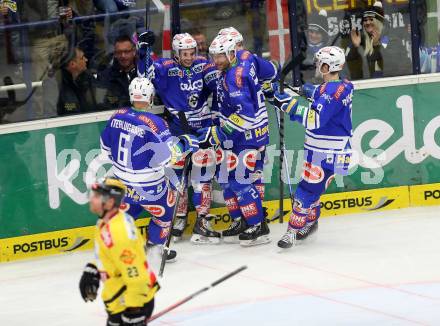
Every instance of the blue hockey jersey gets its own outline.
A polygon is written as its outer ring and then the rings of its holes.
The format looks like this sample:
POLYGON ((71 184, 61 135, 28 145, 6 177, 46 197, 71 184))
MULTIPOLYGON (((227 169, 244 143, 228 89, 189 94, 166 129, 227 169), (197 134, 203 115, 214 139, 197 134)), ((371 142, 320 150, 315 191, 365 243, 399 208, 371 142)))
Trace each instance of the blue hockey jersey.
POLYGON ((298 104, 298 100, 294 99, 288 104, 294 109, 289 112, 295 112, 295 114, 291 114, 290 118, 302 124, 306 128, 304 146, 306 153, 306 160, 310 161, 312 156, 314 161, 322 161, 321 165, 330 169, 339 169, 338 173, 344 174, 350 162, 351 150, 352 124, 352 108, 353 84, 348 81, 337 80, 322 84, 314 89, 313 97, 313 101, 309 107, 300 106, 295 109, 298 104))
POLYGON ((254 65, 257 77, 260 83, 262 83, 266 81, 270 81, 274 80, 278 78, 278 68, 271 62, 262 58, 257 56, 258 55, 253 54, 247 50, 241 50, 237 52, 237 58, 239 62, 247 62, 254 65))
POLYGON ((165 165, 171 160, 171 134, 167 124, 163 119, 153 114, 143 111, 138 111, 132 108, 128 107, 117 110, 109 120, 105 128, 101 134, 101 148, 109 157, 113 164, 115 177, 117 177, 127 185, 134 187, 146 187, 158 185, 165 180, 165 165))
POLYGON ((174 135, 179 135, 183 133, 183 129, 178 114, 180 110, 184 112, 190 128, 195 131, 201 128, 207 127, 212 124, 212 114, 207 102, 208 98, 211 93, 211 89, 205 86, 204 79, 212 79, 217 77, 217 70, 208 70, 204 69, 209 63, 204 57, 197 57, 192 66, 188 68, 184 68, 172 59, 159 59, 149 68, 149 76, 153 83, 167 110, 171 113, 172 117, 170 123, 170 127, 174 135))
MULTIPOLYGON (((237 60, 236 64, 226 71, 221 73, 217 81, 216 96, 219 112, 219 124, 225 132, 230 140, 234 141, 234 145, 255 146, 260 146, 268 144, 269 140, 268 125, 268 115, 265 103, 265 98, 261 88, 257 74, 255 61, 251 60, 237 60)), ((238 51, 237 56, 239 59, 242 51, 238 51)))

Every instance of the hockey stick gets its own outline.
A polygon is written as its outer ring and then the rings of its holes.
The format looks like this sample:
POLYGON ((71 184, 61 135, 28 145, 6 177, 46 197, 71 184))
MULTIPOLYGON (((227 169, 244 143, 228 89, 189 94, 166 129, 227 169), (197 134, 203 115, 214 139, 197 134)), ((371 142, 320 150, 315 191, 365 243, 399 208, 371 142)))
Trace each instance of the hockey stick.
MULTIPOLYGON (((172 236, 171 231, 175 221, 178 209, 179 201, 182 194, 183 194, 186 183, 186 178, 188 171, 191 159, 191 154, 188 154, 185 158, 184 165, 182 173, 181 181, 177 188, 177 192, 176 197, 170 228, 164 248, 162 255, 161 263, 159 271, 159 276, 162 277, 164 271, 166 260, 170 250, 170 245, 172 236)), ((185 115, 183 111, 179 111, 179 119, 181 122, 184 132, 188 134, 190 133, 190 129, 185 115)))
MULTIPOLYGON (((279 129, 279 138, 280 152, 279 181, 280 185, 279 194, 279 213, 280 223, 283 223, 284 209, 284 186, 283 182, 282 173, 283 167, 285 167, 286 176, 289 187, 290 197, 293 209, 294 198, 293 200, 293 192, 291 184, 290 179, 287 163, 285 143, 284 136, 284 114, 277 109, 277 118, 279 129)), ((280 93, 284 93, 285 84, 285 80, 288 74, 300 63, 299 56, 293 58, 286 63, 283 67, 281 71, 279 85, 280 83, 280 93)))
POLYGON ((219 284, 236 275, 246 269, 248 269, 246 265, 243 266, 231 272, 210 284, 210 285, 203 288, 199 290, 177 302, 167 308, 166 308, 153 316, 147 321, 150 322, 159 318, 187 302, 193 299, 203 293, 211 289, 219 284))
POLYGON ((154 33, 150 30, 146 30, 138 35, 136 45, 138 56, 137 69, 138 77, 147 77, 148 69, 152 65, 151 54, 151 49, 155 41, 155 37, 154 33))

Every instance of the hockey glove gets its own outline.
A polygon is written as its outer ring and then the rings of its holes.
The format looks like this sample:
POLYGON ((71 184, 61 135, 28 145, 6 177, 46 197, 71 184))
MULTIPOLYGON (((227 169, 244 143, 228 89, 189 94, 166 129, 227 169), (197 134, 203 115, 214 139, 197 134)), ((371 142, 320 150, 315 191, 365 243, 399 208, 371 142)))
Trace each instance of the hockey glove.
POLYGON ((226 135, 220 126, 212 126, 207 128, 203 128, 198 132, 199 136, 198 139, 200 143, 200 147, 204 149, 207 148, 214 146, 219 145, 228 139, 226 135))
POLYGON ((273 102, 274 98, 274 93, 278 91, 279 88, 278 83, 274 83, 270 81, 265 81, 267 82, 263 82, 262 86, 262 90, 265 96, 268 101, 273 102))
POLYGON ((317 86, 314 85, 310 83, 304 83, 299 89, 299 95, 304 97, 308 99, 309 100, 313 99, 314 93, 317 87, 317 86))
POLYGON ((273 104, 279 109, 290 115, 294 114, 296 109, 298 106, 298 101, 296 98, 284 93, 275 92, 274 96, 274 100, 273 104))
POLYGON ((99 272, 97 268, 94 264, 88 263, 85 267, 82 276, 80 280, 79 286, 81 295, 85 302, 89 301, 93 301, 96 299, 99 286, 100 276, 99 272))
POLYGON ((144 307, 139 307, 137 308, 128 308, 122 313, 121 317, 123 326, 142 326, 146 325, 146 318, 147 320, 146 312, 144 307))
POLYGON ((189 134, 185 134, 180 136, 179 135, 180 143, 182 146, 182 152, 185 153, 189 152, 193 153, 197 151, 199 148, 199 141, 197 137, 193 135, 189 134))

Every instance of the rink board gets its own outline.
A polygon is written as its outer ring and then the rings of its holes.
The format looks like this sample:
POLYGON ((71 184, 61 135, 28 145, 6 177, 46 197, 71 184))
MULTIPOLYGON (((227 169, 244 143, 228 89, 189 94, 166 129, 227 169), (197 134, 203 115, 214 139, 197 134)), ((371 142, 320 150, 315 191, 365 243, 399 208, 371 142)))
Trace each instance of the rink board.
MULTIPOLYGON (((338 215, 362 213, 403 208, 413 206, 440 205, 440 183, 415 186, 404 186, 342 193, 326 194, 322 196, 321 209, 321 216, 325 217, 338 215)), ((93 239, 95 226, 84 227, 4 239, 0 239, 0 262, 5 262, 49 255, 67 253, 79 250, 92 250, 95 244, 93 239)), ((214 229, 221 230, 227 228, 232 219, 225 207, 212 209, 211 213, 217 216, 213 221, 214 229)), ((263 203, 267 207, 269 223, 280 223, 279 214, 279 201, 274 200, 263 203)), ((284 199, 284 206, 283 223, 287 222, 291 208, 290 199, 284 199)), ((150 219, 144 218, 136 221, 142 235, 146 235, 146 227, 150 219)), ((189 225, 186 230, 186 234, 190 233, 195 220, 195 212, 190 212, 188 221, 189 225)))

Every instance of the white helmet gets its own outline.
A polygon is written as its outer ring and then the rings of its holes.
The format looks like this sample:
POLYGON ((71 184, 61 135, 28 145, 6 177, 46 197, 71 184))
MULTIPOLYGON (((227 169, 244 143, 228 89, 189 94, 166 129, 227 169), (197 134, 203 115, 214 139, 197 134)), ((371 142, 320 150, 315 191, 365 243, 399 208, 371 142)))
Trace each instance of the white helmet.
POLYGON ((235 28, 231 26, 231 27, 224 28, 219 31, 218 35, 229 35, 232 37, 236 44, 238 43, 242 43, 244 39, 243 38, 242 34, 235 28))
POLYGON ((174 52, 176 57, 179 58, 179 51, 182 50, 191 49, 193 48, 197 49, 197 43, 195 39, 188 33, 180 33, 182 34, 177 34, 173 37, 172 46, 174 52))
POLYGON ((154 95, 155 90, 153 85, 149 79, 140 77, 135 77, 131 82, 129 86, 129 90, 130 100, 131 103, 135 102, 147 102, 151 105, 153 101, 154 95))
POLYGON ((315 52, 314 60, 317 64, 317 69, 321 73, 321 68, 323 64, 327 64, 329 67, 329 72, 336 72, 342 70, 345 62, 345 55, 344 51, 340 48, 336 46, 329 46, 320 49, 316 54, 315 52))
POLYGON ((236 44, 233 38, 228 34, 229 35, 218 35, 212 42, 209 48, 209 52, 211 55, 220 54, 225 54, 229 61, 231 61, 230 54, 232 52, 236 53, 235 46, 236 44))

